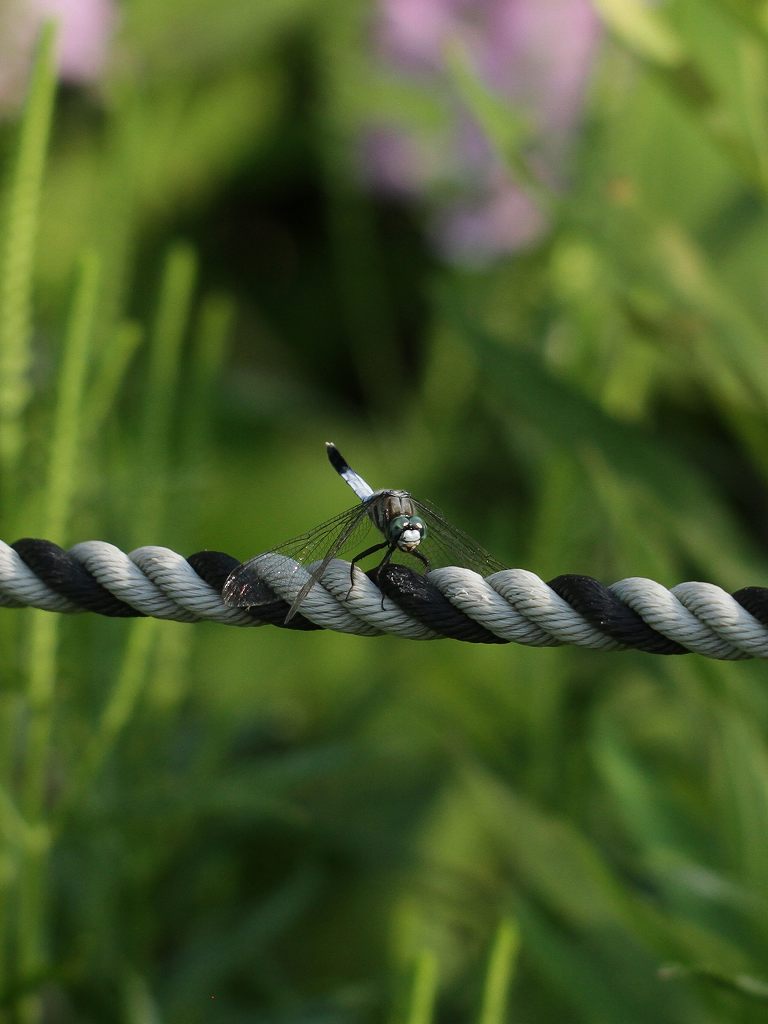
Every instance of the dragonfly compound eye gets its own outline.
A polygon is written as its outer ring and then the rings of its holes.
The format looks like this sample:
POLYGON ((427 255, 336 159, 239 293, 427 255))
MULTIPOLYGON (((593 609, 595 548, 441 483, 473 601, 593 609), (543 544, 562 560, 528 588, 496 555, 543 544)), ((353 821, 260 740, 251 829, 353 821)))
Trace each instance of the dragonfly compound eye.
POLYGON ((419 516, 400 515, 393 518, 388 525, 388 535, 391 542, 404 551, 412 550, 423 540, 427 532, 426 522, 419 516))

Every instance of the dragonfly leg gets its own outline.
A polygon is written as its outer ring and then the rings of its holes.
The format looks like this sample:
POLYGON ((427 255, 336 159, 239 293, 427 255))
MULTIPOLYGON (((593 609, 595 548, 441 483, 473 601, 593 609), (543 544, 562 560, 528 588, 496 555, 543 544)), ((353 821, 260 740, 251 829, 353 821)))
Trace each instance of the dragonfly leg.
MULTIPOLYGON (((356 563, 373 553, 390 546, 387 542, 383 542, 372 546, 357 555, 351 560, 350 567, 350 590, 347 596, 348 597, 353 587, 354 581, 353 572, 356 563)), ((392 552, 391 550, 385 558, 391 557, 392 552)))
MULTIPOLYGON (((376 569, 378 580, 378 575, 381 570, 391 559, 397 549, 395 544, 390 544, 386 553, 376 569)), ((381 602, 381 610, 384 611, 384 595, 382 591, 381 602)))
POLYGON ((430 567, 429 559, 421 552, 415 549, 409 552, 411 555, 421 561, 425 566, 428 571, 430 567))

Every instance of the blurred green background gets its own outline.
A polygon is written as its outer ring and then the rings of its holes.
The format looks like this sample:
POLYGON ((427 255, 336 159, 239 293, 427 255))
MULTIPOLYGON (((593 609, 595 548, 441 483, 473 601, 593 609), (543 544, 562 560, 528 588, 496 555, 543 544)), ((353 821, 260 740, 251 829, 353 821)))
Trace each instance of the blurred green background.
MULTIPOLYGON (((551 23, 525 40, 526 0, 363 5, 349 0, 129 0, 118 8, 100 61, 87 72, 55 72, 49 33, 6 91, 0 139, 4 176, 0 254, 0 507, 3 539, 42 535, 64 546, 97 537, 123 548, 162 544, 185 554, 209 547, 245 558, 316 524, 351 504, 322 449, 331 438, 373 486, 405 487, 433 501, 501 560, 548 577, 578 571, 607 581, 646 575, 666 585, 702 578, 730 590, 768 580, 767 467, 768 19, 750 0, 553 2, 551 23), (432 34, 427 54, 398 51, 381 27, 384 16, 432 34), (409 159, 413 174, 389 183, 380 161, 409 159), (505 32, 493 19, 506 8, 521 19, 505 32), (581 32, 580 56, 559 51, 581 32)), ((0 614, 0 1021, 153 1024, 284 1022, 757 1022, 768 1012, 768 691, 761 663, 407 641, 72 616, 9 608, 0 614)), ((25 17, 21 0, 6 10, 5 43, 25 17)))

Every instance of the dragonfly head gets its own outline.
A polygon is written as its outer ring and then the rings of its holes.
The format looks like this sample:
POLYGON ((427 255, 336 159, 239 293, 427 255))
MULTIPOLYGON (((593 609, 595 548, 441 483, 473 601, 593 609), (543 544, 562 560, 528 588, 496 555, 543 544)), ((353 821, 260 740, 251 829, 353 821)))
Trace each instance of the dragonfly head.
POLYGON ((397 515, 387 524, 386 535, 389 542, 404 552, 412 552, 427 535, 427 527, 425 522, 419 515, 397 515))

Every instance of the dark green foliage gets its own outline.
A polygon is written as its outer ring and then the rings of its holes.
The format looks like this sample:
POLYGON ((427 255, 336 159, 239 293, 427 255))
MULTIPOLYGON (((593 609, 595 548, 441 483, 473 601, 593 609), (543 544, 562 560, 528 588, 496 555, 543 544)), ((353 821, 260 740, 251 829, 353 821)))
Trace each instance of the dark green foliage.
MULTIPOLYGON (((43 51, 26 114, 0 124, 5 180, 0 276, 0 366, 19 374, 19 392, 0 380, 1 537, 41 534, 62 545, 98 537, 124 548, 157 543, 187 554, 208 546, 246 558, 341 512, 350 496, 327 465, 322 442, 332 438, 373 486, 403 487, 434 502, 501 560, 541 574, 588 573, 607 581, 644 574, 668 585, 698 577, 730 589, 766 583, 767 398, 766 30, 748 2, 705 0, 638 6, 637 20, 617 18, 618 2, 598 3, 612 27, 605 39, 564 195, 550 196, 551 228, 535 246, 478 271, 447 266, 432 252, 421 206, 371 195, 355 175, 358 126, 389 105, 415 120, 435 112, 375 78, 359 40, 358 5, 287 0, 137 0, 125 5, 120 54, 99 89, 59 95, 48 147, 51 65, 43 51)), ((78 617, 0 610, 0 1021, 197 1024, 477 1021, 694 1024, 764 1021, 768 964, 768 695, 765 666, 568 650, 528 650, 78 617)), ((455 65, 460 92, 520 175, 526 172, 512 119, 455 65)))

